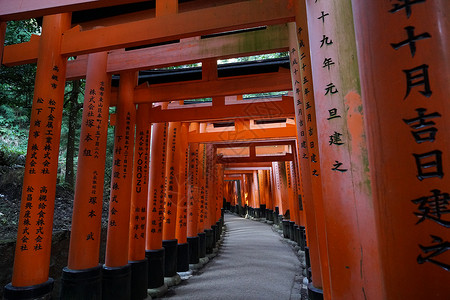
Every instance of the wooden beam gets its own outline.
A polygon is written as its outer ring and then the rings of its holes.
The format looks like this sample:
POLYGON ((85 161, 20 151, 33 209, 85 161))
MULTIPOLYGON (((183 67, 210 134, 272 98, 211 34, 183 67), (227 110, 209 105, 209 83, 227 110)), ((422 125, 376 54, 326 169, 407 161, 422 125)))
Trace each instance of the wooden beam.
POLYGON ((231 168, 239 168, 243 167, 250 168, 264 168, 264 167, 268 168, 269 171, 272 166, 272 163, 270 162, 254 162, 252 163, 248 163, 244 164, 240 163, 234 163, 224 164, 224 166, 226 169, 231 168))
MULTIPOLYGON (((205 39, 183 39, 178 43, 127 51, 123 49, 111 51, 108 56, 108 61, 107 72, 112 73, 118 73, 125 70, 139 70, 189 64, 199 62, 205 59, 223 59, 235 57, 288 51, 288 45, 287 24, 269 26, 264 30, 239 33, 231 35, 216 37, 205 39)), ((12 66, 27 63, 32 63, 37 61, 37 52, 39 41, 39 36, 33 36, 30 42, 7 46, 5 48, 5 55, 2 63, 7 66, 12 66)), ((74 60, 68 61, 66 76, 67 81, 86 77, 87 59, 87 55, 80 55, 74 60)))
POLYGON ((251 0, 232 4, 186 12, 175 15, 167 15, 139 21, 82 31, 80 27, 76 27, 64 33, 61 48, 61 54, 71 56, 128 47, 139 46, 191 37, 260 26, 286 23, 294 20, 294 12, 289 0, 251 0))
POLYGON ((147 0, 38 0, 40 1, 32 0, 0 0, 0 21, 4 21, 26 19, 40 17, 46 15, 84 10, 126 4, 149 1, 147 0))
POLYGON ((182 100, 234 95, 258 93, 282 91, 292 90, 292 85, 289 70, 282 69, 278 72, 255 75, 238 76, 222 78, 212 81, 198 81, 163 84, 154 85, 146 87, 137 88, 135 91, 135 103, 160 102, 182 100))
POLYGON ((279 140, 275 141, 257 141, 247 142, 249 141, 230 144, 215 144, 214 147, 217 148, 225 148, 244 147, 249 147, 253 145, 257 147, 262 146, 271 146, 284 145, 288 145, 295 146, 295 141, 291 140, 279 140))
POLYGON ((222 158, 218 158, 218 163, 223 164, 229 164, 234 163, 238 164, 247 163, 271 162, 280 161, 293 161, 294 159, 294 155, 290 153, 283 155, 258 156, 254 157, 242 157, 222 158))
POLYGON ((231 131, 218 132, 204 133, 189 133, 188 139, 190 143, 236 143, 246 141, 269 140, 282 140, 289 139, 296 140, 296 126, 288 126, 284 128, 258 129, 253 130, 231 131))
POLYGON ((262 119, 265 118, 286 118, 293 117, 295 114, 293 101, 291 97, 282 97, 282 99, 272 100, 265 99, 241 101, 234 101, 226 105, 222 105, 218 106, 214 105, 200 107, 196 106, 189 108, 171 109, 163 110, 159 107, 152 108, 150 112, 150 119, 152 123, 167 122, 201 122, 223 120, 231 119, 252 118, 262 119))

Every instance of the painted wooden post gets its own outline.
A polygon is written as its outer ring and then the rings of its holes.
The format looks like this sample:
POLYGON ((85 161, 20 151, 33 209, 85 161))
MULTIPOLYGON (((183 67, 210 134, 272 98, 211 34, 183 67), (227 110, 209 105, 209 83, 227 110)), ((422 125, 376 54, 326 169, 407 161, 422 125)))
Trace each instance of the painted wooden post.
POLYGON ((211 215, 213 204, 212 206, 214 195, 214 181, 212 177, 212 160, 211 153, 213 148, 211 144, 205 144, 204 155, 204 200, 203 204, 204 220, 204 230, 206 237, 206 253, 210 255, 213 251, 214 245, 214 230, 212 226, 213 220, 213 216, 211 215))
POLYGON ((176 229, 176 238, 178 242, 177 272, 189 272, 189 245, 187 239, 187 220, 188 200, 187 196, 189 161, 189 146, 188 141, 189 123, 182 123, 180 134, 180 146, 177 155, 180 155, 180 167, 178 185, 177 210, 176 229))
POLYGON ((370 169, 384 287, 382 297, 388 299, 447 299, 450 292, 450 245, 449 188, 450 184, 449 135, 450 115, 448 99, 450 93, 449 52, 449 20, 450 2, 445 0, 429 1, 352 1, 361 84, 361 92, 365 115, 370 169))
MULTIPOLYGON (((308 21, 312 76, 314 87, 319 144, 326 228, 330 279, 330 293, 332 299, 355 298, 369 298, 378 299, 382 298, 381 278, 378 246, 374 221, 374 216, 365 133, 363 122, 363 111, 360 90, 356 48, 351 1, 329 1, 320 3, 306 2, 308 21)), ((302 15, 302 7, 298 7, 297 15, 302 15)))
MULTIPOLYGON (((150 162, 150 179, 148 193, 147 216, 146 239, 146 256, 148 260, 148 288, 156 290, 165 289, 164 278, 164 249, 162 243, 164 208, 164 198, 165 184, 164 184, 166 160, 166 152, 168 123, 152 123, 150 162)), ((164 110, 167 106, 167 103, 159 103, 164 110)))
MULTIPOLYGON (((207 248, 207 243, 206 234, 205 230, 207 229, 205 221, 205 214, 207 214, 205 207, 205 200, 206 170, 206 165, 205 167, 206 159, 206 149, 205 144, 199 144, 199 151, 198 178, 199 176, 198 184, 199 196, 197 206, 198 204, 198 232, 200 244, 199 258, 203 258, 206 256, 207 248)), ((205 128, 204 124, 200 124, 200 132, 202 132, 205 128)))
POLYGON ((252 183, 253 193, 253 207, 255 211, 255 216, 256 218, 260 218, 260 197, 261 199, 259 184, 258 175, 258 171, 256 170, 254 171, 253 172, 253 179, 252 183))
POLYGON ((0 68, 1 66, 1 65, 3 57, 3 52, 4 48, 5 38, 7 23, 5 22, 0 22, 0 68))
POLYGON ((120 73, 119 98, 117 108, 117 117, 114 140, 114 147, 113 164, 110 199, 109 206, 108 229, 106 247, 105 264, 103 267, 103 284, 102 297, 105 299, 129 299, 131 295, 131 268, 128 262, 128 247, 130 218, 131 192, 133 176, 134 134, 136 115, 136 107, 133 101, 134 91, 137 81, 137 73, 133 72, 120 73))
POLYGON ((267 191, 268 195, 267 196, 268 221, 273 223, 274 221, 274 196, 272 180, 273 176, 272 175, 272 169, 268 170, 266 170, 265 175, 267 191))
POLYGON ((258 170, 257 172, 258 178, 258 182, 260 199, 260 203, 259 207, 260 211, 260 217, 264 219, 266 218, 266 211, 267 193, 265 184, 264 171, 265 170, 258 170))
MULTIPOLYGON (((198 237, 199 229, 198 221, 199 217, 199 207, 198 203, 199 199, 199 192, 198 188, 199 180, 199 147, 198 143, 190 143, 189 148, 189 173, 188 182, 188 207, 187 230, 189 249, 190 264, 195 265, 199 263, 199 235, 198 237)), ((191 126, 194 131, 198 131, 199 128, 198 123, 192 123, 191 126)))
POLYGON ((310 294, 316 294, 319 298, 325 290, 325 298, 330 300, 330 284, 325 221, 322 190, 321 168, 316 121, 315 103, 313 93, 314 89, 312 79, 306 11, 304 0, 295 1, 297 13, 295 23, 288 23, 292 86, 293 86, 298 139, 298 147, 299 163, 303 185, 304 200, 309 222, 307 228, 310 232, 308 233, 312 275, 312 283, 309 287, 310 294))
POLYGON ((149 111, 152 105, 146 104, 139 104, 136 115, 136 139, 134 153, 134 162, 132 188, 130 216, 129 250, 128 259, 131 266, 131 299, 145 299, 147 296, 148 274, 148 261, 145 255, 145 232, 147 212, 149 173, 150 143, 150 135, 151 125, 149 122, 149 111))
POLYGON ((166 153, 165 182, 164 205, 163 235, 163 239, 162 243, 165 250, 164 275, 169 286, 175 284, 177 279, 175 277, 179 277, 177 273, 177 246, 178 242, 175 235, 176 231, 176 219, 178 199, 178 181, 180 177, 181 157, 178 152, 180 151, 181 127, 181 122, 170 122, 168 128, 168 139, 166 153))
POLYGON ((282 219, 282 213, 281 204, 282 206, 281 199, 281 191, 279 175, 278 164, 277 162, 272 162, 272 167, 273 183, 274 197, 275 201, 274 203, 276 216, 278 225, 281 225, 282 219))
POLYGON ((81 127, 79 152, 73 210, 68 262, 68 266, 63 270, 61 294, 61 299, 73 298, 85 298, 89 295, 101 296, 102 287, 101 282, 101 265, 99 265, 99 258, 101 235, 101 222, 104 185, 104 174, 106 155, 108 121, 109 117, 110 87, 111 77, 106 73, 107 61, 107 52, 100 52, 89 55, 81 127))
POLYGON ((32 296, 43 297, 51 292, 54 280, 48 277, 49 271, 52 234, 54 205, 62 115, 64 98, 66 60, 60 56, 61 33, 70 27, 71 18, 69 14, 59 14, 44 17, 39 48, 37 69, 31 117, 25 169, 24 174, 19 222, 12 282, 6 286, 4 295, 5 299, 27 298, 32 296))

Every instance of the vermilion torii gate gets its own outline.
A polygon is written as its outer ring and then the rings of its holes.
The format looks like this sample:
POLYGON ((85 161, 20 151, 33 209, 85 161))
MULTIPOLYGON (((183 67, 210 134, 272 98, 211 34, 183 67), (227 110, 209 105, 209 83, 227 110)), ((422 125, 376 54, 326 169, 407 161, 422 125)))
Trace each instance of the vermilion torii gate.
POLYGON ((446 299, 450 291, 449 217, 448 169, 448 109, 444 102, 449 91, 448 36, 450 2, 443 0, 395 1, 345 0, 317 1, 313 0, 139 1, 128 0, 100 1, 87 0, 41 1, 4 1, 0 2, 0 34, 2 63, 7 66, 37 62, 37 69, 13 276, 5 291, 6 299, 43 298, 51 292, 52 280, 48 276, 52 223, 64 86, 65 80, 86 77, 87 83, 69 261, 64 273, 62 298, 85 297, 123 298, 147 296, 146 289, 163 287, 164 252, 175 254, 168 250, 176 239, 178 245, 187 243, 196 264, 204 246, 211 247, 211 230, 220 219, 222 179, 228 168, 270 166, 269 170, 252 169, 251 173, 241 172, 241 190, 248 194, 252 208, 260 208, 269 191, 283 214, 288 208, 297 226, 305 226, 312 273, 309 296, 330 299, 417 299, 421 298, 446 299), (114 157, 108 228, 107 258, 104 266, 99 266, 98 253, 101 220, 98 206, 103 192, 103 171, 106 142, 107 107, 117 106, 114 157), (228 76, 219 74, 217 59, 289 51, 290 69, 228 76), (217 145, 259 141, 285 141, 293 138, 296 142, 288 163, 255 155, 255 148, 239 163, 216 157, 217 145), (202 61, 202 79, 182 82, 138 85, 137 71, 202 61), (42 35, 22 44, 3 47, 6 21, 43 16, 42 35), (169 219, 184 227, 183 210, 174 219, 167 217, 174 212, 163 198, 172 177, 179 177, 177 205, 182 205, 186 196, 186 238, 167 224, 169 219), (288 90, 292 93, 277 100, 260 100, 250 103, 233 97, 245 94, 288 90), (291 118, 295 118, 295 126, 287 124, 282 128, 254 128, 253 119, 291 118), (184 168, 167 169, 165 163, 172 148, 155 147, 147 158, 150 140, 159 145, 171 144, 184 168), (213 102, 207 105, 157 104, 211 96, 213 102), (206 122, 234 121, 233 131, 208 130, 206 122), (166 131, 170 128, 186 132, 191 128, 187 141, 177 143, 166 131), (143 182, 136 176, 143 176, 150 187, 143 200, 135 193, 143 182), (303 198, 303 215, 292 201, 297 192, 303 198), (120 74, 119 88, 110 88, 111 74, 120 74), (80 19, 86 9, 95 9, 96 18, 80 19), (138 273, 149 275, 148 282, 141 283, 138 273), (200 243, 206 229, 210 242, 200 243), (114 14, 101 14, 110 5, 114 14), (214 191, 205 195, 205 184, 214 191), (138 164, 143 154, 145 162, 138 164))

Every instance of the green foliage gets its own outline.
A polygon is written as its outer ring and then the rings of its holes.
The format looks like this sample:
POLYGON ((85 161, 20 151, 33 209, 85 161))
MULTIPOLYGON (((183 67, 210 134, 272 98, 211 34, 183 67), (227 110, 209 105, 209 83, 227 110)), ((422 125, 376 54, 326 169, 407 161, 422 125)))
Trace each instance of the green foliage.
MULTIPOLYGON (((0 104, 7 104, 14 107, 26 107, 30 108, 32 102, 34 86, 34 81, 36 69, 36 64, 27 64, 25 65, 10 67, 0 67, 0 104)), ((28 41, 32 34, 39 34, 41 30, 34 19, 29 20, 13 21, 8 22, 5 37, 5 44, 8 45, 20 43, 28 41)))
POLYGON ((273 53, 258 55, 241 57, 226 59, 222 60, 218 60, 218 64, 236 63, 239 62, 256 61, 260 61, 268 59, 273 59, 287 57, 289 56, 288 52, 276 52, 278 53, 273 53))

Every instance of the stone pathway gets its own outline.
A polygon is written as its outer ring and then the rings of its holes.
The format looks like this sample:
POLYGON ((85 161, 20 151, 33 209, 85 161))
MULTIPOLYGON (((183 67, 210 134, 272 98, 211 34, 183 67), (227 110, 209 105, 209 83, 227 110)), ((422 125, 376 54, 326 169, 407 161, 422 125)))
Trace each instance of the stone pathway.
POLYGON ((225 214, 225 222, 226 230, 223 244, 219 251, 217 256, 195 275, 177 286, 170 289, 164 298, 173 299, 217 300, 228 299, 244 299, 249 300, 274 299, 278 300, 289 299, 301 299, 300 288, 302 280, 300 263, 292 247, 269 225, 259 222, 246 219, 230 214, 225 214))

